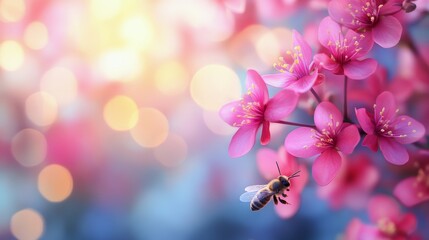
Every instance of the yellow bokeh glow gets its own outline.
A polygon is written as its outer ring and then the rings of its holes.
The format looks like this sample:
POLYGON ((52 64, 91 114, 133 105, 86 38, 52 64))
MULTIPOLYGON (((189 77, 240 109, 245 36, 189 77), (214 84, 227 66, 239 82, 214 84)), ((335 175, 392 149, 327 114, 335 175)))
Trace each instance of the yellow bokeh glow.
POLYGON ((61 67, 54 67, 46 72, 42 77, 40 84, 41 91, 48 93, 56 99, 57 103, 61 105, 70 103, 74 100, 77 94, 77 81, 73 73, 69 70, 65 68, 61 67))
POLYGON ((8 22, 15 22, 20 20, 24 16, 25 12, 26 9, 24 0, 0 0, 0 15, 2 20, 8 22))
POLYGON ((38 188, 43 197, 52 202, 60 202, 64 200, 69 197, 73 189, 73 180, 72 176, 68 170, 64 167, 60 165, 56 164, 51 164, 42 169, 43 170, 39 173, 38 180, 38 188))
POLYGON ((58 111, 58 104, 53 96, 45 92, 36 92, 31 95, 26 99, 25 108, 27 117, 35 124, 39 126, 47 126, 51 124, 56 120, 58 111))
POLYGON ((90 10, 93 16, 100 20, 106 20, 110 18, 114 17, 121 11, 122 3, 123 0, 90 0, 90 10))
POLYGON ((0 44, 0 65, 4 70, 9 71, 14 71, 20 68, 22 65, 24 61, 24 51, 22 47, 18 42, 10 40, 8 40, 0 44))
POLYGON ((130 130, 131 134, 133 138, 137 143, 143 147, 151 148, 156 147, 163 143, 166 139, 168 135, 169 129, 169 125, 168 121, 166 117, 163 113, 156 109, 152 108, 142 108, 135 114, 138 114, 138 121, 135 127, 130 130))
POLYGON ((108 101, 104 108, 103 115, 105 120, 109 127, 110 127, 114 130, 121 131, 125 131, 130 129, 134 127, 138 120, 138 114, 136 114, 138 110, 137 104, 134 101, 134 100, 126 96, 116 96, 108 101))
POLYGON ((182 93, 186 90, 189 79, 189 74, 185 68, 180 62, 176 61, 169 61, 158 67, 155 73, 155 84, 158 89, 163 93, 167 95, 174 95, 182 93))
POLYGON ((183 138, 175 134, 169 134, 168 138, 161 145, 154 149, 154 154, 156 159, 162 164, 167 167, 177 167, 186 159, 187 155, 188 146, 183 138))
POLYGON ((239 79, 233 70, 225 66, 219 65, 207 65, 196 72, 192 79, 190 89, 193 100, 204 109, 207 110, 217 111, 222 106, 226 103, 231 101, 240 99, 241 95, 241 87, 239 79))
POLYGON ((129 18, 125 20, 121 27, 121 34, 122 38, 126 41, 129 46, 139 49, 147 49, 150 45, 152 41, 154 36, 153 27, 146 17, 145 19, 143 16, 135 16, 129 18))
POLYGON ((116 81, 128 81, 133 80, 141 74, 143 64, 141 58, 138 53, 134 50, 130 49, 120 49, 118 50, 112 50, 107 52, 101 56, 99 63, 99 68, 103 76, 109 80, 116 81))
POLYGON ((10 223, 11 232, 16 239, 23 240, 35 240, 41 237, 44 230, 44 220, 42 216, 36 211, 28 208, 29 209, 24 209, 17 212, 12 216, 10 223))
POLYGON ((267 66, 272 66, 276 61, 277 63, 278 58, 288 50, 292 49, 292 33, 290 30, 283 28, 276 28, 276 29, 262 33, 256 41, 256 50, 259 57, 267 66))
POLYGON ((24 37, 25 44, 30 48, 36 50, 41 49, 47 45, 48 41, 48 31, 46 27, 43 23, 35 21, 35 22, 30 23, 25 30, 24 37))
POLYGON ((11 145, 11 150, 14 157, 20 164, 26 167, 34 166, 39 164, 45 159, 47 150, 47 143, 45 138, 43 134, 36 130, 32 129, 24 129, 19 132, 13 137, 11 145))

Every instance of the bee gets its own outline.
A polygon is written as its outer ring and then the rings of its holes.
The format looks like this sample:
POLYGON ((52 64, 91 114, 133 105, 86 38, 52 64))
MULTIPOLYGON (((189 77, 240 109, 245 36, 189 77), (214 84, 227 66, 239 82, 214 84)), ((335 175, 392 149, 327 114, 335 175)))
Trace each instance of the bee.
POLYGON ((245 188, 245 192, 240 197, 240 201, 245 202, 250 202, 250 208, 253 212, 262 209, 273 197, 274 204, 277 205, 279 201, 282 204, 289 204, 284 198, 288 197, 285 191, 290 191, 290 179, 295 177, 299 177, 300 170, 294 173, 290 177, 281 174, 279 167, 277 161, 276 164, 280 175, 278 178, 271 180, 268 184, 262 185, 252 185, 245 188))

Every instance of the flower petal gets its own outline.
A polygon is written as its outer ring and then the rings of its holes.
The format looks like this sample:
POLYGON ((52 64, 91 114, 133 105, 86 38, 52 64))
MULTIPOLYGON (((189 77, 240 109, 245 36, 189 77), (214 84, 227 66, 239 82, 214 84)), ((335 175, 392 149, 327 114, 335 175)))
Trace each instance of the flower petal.
POLYGON ((276 121, 280 120, 288 116, 295 109, 298 102, 298 98, 299 96, 294 91, 288 90, 283 90, 279 92, 276 95, 268 101, 264 114, 264 116, 265 120, 273 122, 276 121))
POLYGON ((362 143, 362 145, 367 147, 371 149, 372 151, 376 152, 378 149, 378 139, 377 135, 373 134, 370 134, 366 135, 362 143))
POLYGON ((317 128, 320 132, 324 129, 335 128, 335 129, 343 124, 343 117, 341 113, 335 105, 330 102, 325 101, 323 102, 322 102, 316 107, 314 115, 314 121, 317 128))
POLYGON ((342 68, 341 65, 334 61, 327 55, 323 53, 319 53, 321 54, 316 54, 314 57, 314 62, 315 60, 316 64, 325 69, 334 73, 338 73, 342 72, 342 68))
POLYGON ((374 42, 372 38, 371 33, 358 33, 354 31, 350 30, 348 30, 345 36, 345 37, 349 43, 352 42, 356 44, 358 44, 348 48, 348 53, 351 57, 353 53, 353 59, 357 59, 366 55, 372 48, 374 44, 374 42), (359 48, 358 52, 356 49, 359 48))
POLYGON ((286 71, 282 73, 272 74, 263 75, 262 77, 266 84, 270 85, 274 87, 283 88, 285 88, 297 80, 296 76, 294 74, 287 71, 286 71))
POLYGON ((276 165, 276 161, 278 161, 278 156, 277 152, 271 149, 267 148, 262 148, 257 151, 256 157, 258 169, 260 173, 265 179, 270 180, 271 180, 278 177, 279 175, 276 165))
POLYGON ((425 134, 425 128, 421 123, 410 117, 405 115, 404 115, 397 117, 397 123, 395 124, 395 128, 393 132, 394 135, 404 136, 402 137, 396 137, 395 140, 400 143, 403 144, 407 144, 415 142, 421 139, 425 134))
POLYGON ((322 153, 315 161, 312 168, 312 175, 318 185, 322 186, 327 185, 333 180, 341 166, 342 158, 336 150, 332 149, 328 149, 322 153))
POLYGON ((302 59, 304 60, 305 66, 309 66, 312 60, 312 50, 308 43, 304 40, 300 33, 295 30, 294 29, 292 33, 293 41, 293 46, 295 47, 299 46, 301 50, 302 54, 302 59))
POLYGON ((409 161, 409 156, 407 151, 405 147, 401 144, 395 141, 393 138, 379 137, 378 140, 380 149, 383 155, 387 161, 393 164, 398 165, 402 165, 409 161))
POLYGON ((290 176, 291 175, 297 171, 300 170, 296 157, 288 153, 284 147, 285 146, 281 146, 278 150, 278 162, 280 170, 282 175, 290 176))
POLYGON ((351 154, 358 143, 359 143, 360 137, 359 131, 355 125, 349 125, 341 130, 341 131, 337 136, 337 142, 336 146, 339 148, 342 153, 347 154, 351 154))
POLYGON ((251 92, 252 94, 252 98, 256 101, 260 102, 262 104, 260 105, 265 104, 268 100, 269 96, 268 94, 268 90, 266 85, 259 73, 254 70, 250 69, 247 72, 246 80, 246 84, 247 90, 251 92))
POLYGON ((423 186, 422 184, 417 184, 416 185, 417 181, 416 177, 410 177, 403 180, 397 184, 393 192, 395 196, 396 197, 405 205, 409 207, 413 206, 422 202, 425 201, 429 200, 429 194, 425 194, 419 195, 427 191, 423 186))
POLYGON ((390 1, 385 1, 382 8, 380 8, 380 10, 379 14, 382 15, 391 15, 397 13, 400 11, 403 3, 403 0, 388 0, 390 1))
POLYGON ((355 109, 356 116, 359 123, 362 129, 368 134, 373 134, 374 132, 375 125, 374 123, 369 116, 365 108, 358 108, 360 109, 355 109))
POLYGON ((359 235, 361 234, 363 225, 361 221, 359 219, 355 218, 351 220, 346 229, 345 235, 345 239, 350 240, 360 240, 359 235))
POLYGON ((278 205, 275 205, 275 210, 276 212, 281 218, 286 219, 291 217, 295 215, 299 209, 301 200, 300 199, 300 194, 292 189, 291 191, 287 193, 288 197, 284 199, 291 204, 283 204, 279 203, 278 205))
POLYGON ((297 157, 301 157, 305 158, 310 157, 322 152, 324 148, 319 148, 314 145, 316 141, 313 137, 316 131, 315 129, 306 127, 302 127, 296 129, 289 133, 285 140, 285 147, 288 152, 293 155, 297 157))
MULTIPOLYGON (((330 17, 337 22, 349 28, 353 28, 354 26, 352 23, 354 19, 352 15, 347 11, 349 9, 348 4, 353 4, 353 2, 351 1, 337 0, 333 0, 329 2, 328 6, 328 10, 330 17)), ((355 9, 357 9, 356 6, 355 9)))
POLYGON ((302 77, 294 82, 288 86, 288 90, 289 89, 293 90, 299 93, 304 93, 310 90, 316 82, 316 81, 318 77, 318 71, 315 71, 311 74, 313 75, 309 75, 302 77))
POLYGON ((223 106, 219 111, 219 116, 227 123, 232 126, 234 126, 234 123, 240 122, 242 120, 238 118, 237 119, 235 111, 233 110, 237 107, 240 107, 240 101, 234 101, 223 106))
MULTIPOLYGON (((323 45, 325 48, 330 49, 330 43, 334 42, 334 43, 340 39, 338 39, 339 35, 340 37, 342 36, 341 29, 340 25, 334 21, 329 17, 325 17, 320 23, 318 31, 318 39, 321 45, 323 45)), ((336 1, 334 2, 340 2, 337 4, 342 5, 341 2, 343 1, 336 1)), ((331 3, 335 1, 329 2, 331 3)))
POLYGON ((240 127, 236 133, 234 135, 231 140, 228 151, 230 156, 234 158, 243 156, 244 155, 250 151, 253 146, 254 145, 257 131, 259 129, 259 125, 250 125, 248 126, 240 127))
POLYGON ((401 219, 397 224, 397 225, 402 233, 403 232, 409 235, 410 234, 411 234, 416 230, 417 226, 417 220, 415 215, 411 213, 405 213, 401 218, 401 219))
POLYGON ((270 127, 270 122, 266 121, 263 121, 262 126, 262 132, 260 141, 261 145, 267 145, 270 141, 271 136, 270 134, 269 125, 270 127))
POLYGON ((399 204, 391 197, 384 195, 377 195, 373 197, 369 200, 368 207, 368 212, 370 219, 373 223, 378 223, 378 221, 384 218, 386 218, 390 220, 393 220, 397 218, 401 215, 401 212, 399 204))
POLYGON ((401 37, 402 31, 402 26, 401 24, 395 17, 391 16, 385 16, 380 18, 378 22, 372 30, 373 38, 375 42, 379 45, 384 48, 389 48, 394 46, 398 44, 401 37))
POLYGON ((352 79, 359 80, 366 79, 376 71, 378 65, 377 61, 371 58, 366 58, 368 59, 360 60, 352 60, 347 63, 343 65, 344 71, 344 75, 345 75, 352 79))
POLYGON ((381 93, 381 94, 377 96, 376 101, 376 107, 374 110, 374 116, 377 121, 380 117, 381 112, 385 120, 390 119, 391 119, 395 116, 397 108, 397 105, 394 97, 392 93, 387 91, 385 91, 381 93))

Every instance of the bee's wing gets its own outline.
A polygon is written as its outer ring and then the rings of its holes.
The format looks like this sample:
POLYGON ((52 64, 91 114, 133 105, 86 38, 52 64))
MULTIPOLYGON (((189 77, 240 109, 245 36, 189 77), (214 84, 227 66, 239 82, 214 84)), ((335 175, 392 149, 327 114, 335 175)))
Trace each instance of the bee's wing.
POLYGON ((247 192, 253 192, 258 191, 263 188, 267 186, 268 185, 252 185, 245 188, 246 193, 247 192))
POLYGON ((245 191, 247 191, 240 196, 240 201, 245 202, 250 202, 252 199, 256 194, 259 190, 267 186, 265 185, 252 185, 247 187, 246 186, 245 191))
POLYGON ((243 193, 240 197, 240 201, 243 202, 250 202, 253 198, 256 195, 257 191, 252 191, 254 192, 247 192, 243 193))

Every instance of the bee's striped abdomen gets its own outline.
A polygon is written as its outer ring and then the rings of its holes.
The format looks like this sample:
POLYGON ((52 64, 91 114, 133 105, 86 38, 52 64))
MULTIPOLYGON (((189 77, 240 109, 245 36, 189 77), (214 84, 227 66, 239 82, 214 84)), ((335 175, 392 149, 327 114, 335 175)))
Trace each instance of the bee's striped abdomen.
POLYGON ((270 200, 273 194, 273 192, 266 188, 264 188, 257 192, 257 193, 253 198, 251 201, 250 206, 251 210, 254 211, 258 210, 264 207, 270 200))

